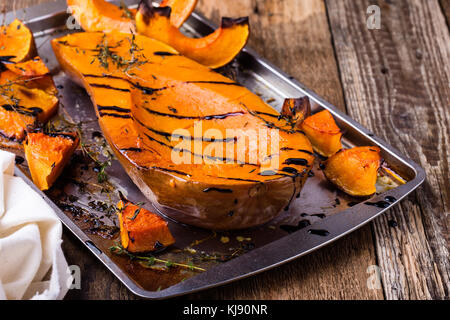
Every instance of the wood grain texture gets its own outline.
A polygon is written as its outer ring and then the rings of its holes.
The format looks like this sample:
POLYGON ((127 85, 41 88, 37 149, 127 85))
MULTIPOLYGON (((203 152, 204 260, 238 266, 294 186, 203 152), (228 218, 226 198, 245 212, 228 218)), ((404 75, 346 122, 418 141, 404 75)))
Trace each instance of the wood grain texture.
POLYGON ((381 9, 381 30, 369 30, 366 26, 366 8, 375 1, 326 1, 348 109, 351 116, 420 164, 427 171, 427 180, 419 190, 373 223, 377 252, 386 299, 448 299, 450 287, 449 229, 450 186, 449 181, 450 73, 450 38, 445 19, 438 1, 376 1, 381 9), (387 220, 395 220, 399 225, 395 228, 389 228, 387 220))
MULTIPOLYGON (((340 108, 345 109, 343 96, 329 30, 325 7, 322 1, 308 0, 263 1, 246 0, 208 1, 199 1, 198 10, 217 24, 222 16, 236 17, 250 15, 251 34, 249 45, 261 55, 340 108)), ((367 226, 330 246, 274 270, 225 286, 192 296, 201 298, 286 299, 383 299, 382 290, 370 290, 367 286, 367 267, 376 264, 371 228, 367 226)))
MULTIPOLYGON (((391 299, 426 298, 449 298, 448 218, 449 212, 449 168, 448 163, 449 105, 449 35, 443 12, 448 12, 449 0, 411 1, 379 1, 382 12, 382 30, 370 31, 365 27, 365 13, 370 1, 327 0, 327 11, 322 0, 226 0, 220 1, 204 0, 199 3, 200 11, 217 22, 221 16, 237 16, 250 15, 252 30, 250 45, 260 54, 280 67, 341 109, 346 108, 353 117, 421 164, 428 171, 427 183, 419 190, 373 223, 316 252, 273 270, 229 285, 188 296, 188 298, 275 299, 378 299, 385 297, 391 299), (369 290, 366 285, 368 277, 367 268, 375 263, 381 267, 383 290, 369 290), (388 220, 396 220, 398 228, 388 228, 388 220), (327 13, 332 32, 327 20, 327 13)), ((68 231, 64 230, 63 248, 69 263, 81 266, 82 290, 70 290, 67 299, 132 299, 136 298, 68 231)), ((6 9, 26 7, 47 0, 7 0, 6 9)))
POLYGON ((447 22, 447 26, 449 26, 450 24, 450 0, 440 0, 440 4, 443 12, 446 17, 447 22))

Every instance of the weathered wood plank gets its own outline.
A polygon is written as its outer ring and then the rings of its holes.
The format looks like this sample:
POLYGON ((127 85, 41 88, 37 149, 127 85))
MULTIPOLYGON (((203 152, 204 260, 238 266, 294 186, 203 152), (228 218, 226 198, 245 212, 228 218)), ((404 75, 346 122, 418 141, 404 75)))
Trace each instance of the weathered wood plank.
POLYGON ((440 2, 442 9, 443 12, 446 17, 447 23, 447 25, 450 25, 450 0, 440 0, 440 2))
MULTIPOLYGON (((220 15, 226 16, 251 15, 252 33, 250 44, 263 56, 272 61, 340 108, 344 108, 344 101, 331 41, 324 4, 320 1, 309 0, 295 1, 282 1, 229 0, 220 2, 201 1, 198 8, 209 17, 213 17, 217 22, 220 15)), ((365 227, 327 247, 303 258, 271 271, 221 288, 190 296, 190 298, 281 299, 376 299, 383 298, 382 290, 369 290, 365 284, 369 275, 366 270, 369 266, 375 264, 375 255, 370 227, 365 227)), ((133 297, 84 247, 81 243, 66 230, 64 237, 64 250, 69 263, 81 266, 82 286, 81 291, 75 290, 69 292, 68 299, 127 299, 133 297)), ((26 7, 46 0, 16 0, 15 8, 26 7)), ((8 2, 8 10, 12 9, 12 3, 8 2)))
POLYGON ((381 9, 381 30, 369 30, 366 26, 366 10, 374 1, 326 1, 326 3, 348 109, 351 116, 423 166, 427 173, 427 180, 421 188, 395 208, 375 221, 373 225, 377 248, 377 253, 386 299, 427 299, 448 298, 450 289, 449 226, 450 184, 449 179, 450 77, 450 38, 445 18, 437 1, 375 1, 381 9), (388 220, 395 220, 399 227, 393 228, 388 226, 388 220))
MULTIPOLYGON (((343 110, 345 105, 332 45, 325 8, 322 1, 310 0, 261 1, 249 0, 206 1, 199 1, 198 10, 218 23, 221 16, 250 16, 251 32, 249 46, 255 49, 258 53, 284 70, 343 110)), ((376 264, 370 227, 366 227, 328 247, 279 268, 224 287, 207 291, 194 296, 204 298, 276 299, 383 299, 382 290, 369 290, 366 283, 369 276, 366 271, 369 266, 376 264)))

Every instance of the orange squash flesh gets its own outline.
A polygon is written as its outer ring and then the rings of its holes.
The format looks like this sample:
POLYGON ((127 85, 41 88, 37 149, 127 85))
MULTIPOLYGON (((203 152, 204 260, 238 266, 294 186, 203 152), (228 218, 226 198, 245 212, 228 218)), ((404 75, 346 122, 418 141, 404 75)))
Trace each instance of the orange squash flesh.
POLYGON ((325 157, 329 157, 341 149, 342 149, 341 139, 342 133, 336 124, 331 114, 328 110, 323 110, 305 119, 302 124, 301 127, 311 142, 315 151, 325 157))
POLYGON ((49 70, 40 57, 36 57, 31 60, 29 60, 22 62, 11 64, 6 64, 5 67, 11 71, 19 75, 24 76, 30 77, 43 76, 49 74, 49 70))
POLYGON ((160 2, 160 7, 171 7, 171 13, 170 20, 173 26, 179 29, 182 25, 189 17, 195 8, 198 0, 164 0, 160 2))
POLYGON ((26 158, 33 181, 40 190, 48 190, 59 176, 70 159, 71 156, 79 144, 79 139, 76 133, 63 133, 47 134, 40 132, 35 133, 28 133, 27 137, 23 144, 26 158))
POLYGON ((170 7, 153 7, 150 1, 142 1, 136 15, 136 28, 139 33, 168 44, 182 54, 191 59, 211 68, 218 68, 230 62, 244 47, 249 37, 249 28, 248 17, 241 18, 237 19, 223 18, 220 27, 212 33, 202 38, 191 38, 184 35, 177 28, 173 26, 170 19, 171 15, 171 11, 170 7))
POLYGON ((29 29, 20 21, 16 19, 10 24, 6 26, 0 26, 0 62, 8 63, 15 63, 27 60, 37 55, 33 35, 29 29))
MULTIPOLYGON (((92 32, 100 31, 101 32, 111 32, 115 31, 127 33, 131 32, 136 33, 134 19, 136 14, 136 10, 117 6, 104 0, 67 0, 67 4, 70 8, 72 14, 80 25, 85 31, 92 32)), ((170 20, 174 27, 179 28, 190 15, 196 6, 197 0, 165 0, 160 5, 161 7, 166 6, 170 6, 172 13, 170 20)))
POLYGON ((11 71, 7 70, 0 73, 0 134, 5 138, 12 140, 20 141, 24 138, 27 128, 33 128, 38 122, 44 123, 56 112, 58 105, 58 100, 52 81, 50 84, 45 78, 37 79, 21 76, 11 71))
POLYGON ((67 4, 76 20, 84 30, 93 32, 96 31, 106 32, 119 31, 128 33, 129 32, 135 32, 135 26, 133 21, 134 13, 133 11, 128 12, 128 11, 104 0, 67 0, 67 4))
POLYGON ((311 109, 309 99, 306 97, 302 98, 296 99, 286 99, 282 107, 281 115, 289 120, 295 128, 299 128, 300 129, 303 122, 306 118, 310 116, 311 109))
POLYGON ((381 163, 380 148, 373 146, 366 146, 364 147, 357 147, 340 151, 329 158, 324 162, 325 168, 322 170, 326 178, 340 189, 352 196, 368 196, 376 193, 376 187, 377 173, 381 163))
POLYGON ((132 203, 120 200, 117 205, 120 228, 120 233, 121 243, 124 248, 130 252, 145 252, 157 250, 171 245, 175 243, 175 241, 167 225, 167 222, 156 214, 151 212, 132 203))
POLYGON ((276 216, 300 192, 314 159, 309 141, 299 130, 293 129, 290 123, 284 119, 279 119, 279 114, 257 96, 231 80, 179 54, 167 45, 144 36, 135 36, 133 46, 140 48, 137 55, 143 54, 148 62, 126 71, 112 62, 102 64, 97 57, 99 44, 105 43, 114 48, 115 54, 129 61, 132 36, 125 34, 78 33, 51 41, 55 54, 64 71, 87 90, 96 108, 102 131, 129 175, 145 195, 165 214, 181 222, 211 229, 233 229, 244 228, 264 223, 276 216), (246 137, 241 135, 236 139, 226 140, 225 129, 253 129, 257 139, 261 128, 266 130, 270 147, 272 134, 279 133, 279 149, 272 153, 269 147, 265 156, 259 156, 253 144, 244 150, 240 149, 240 141, 245 143, 246 137), (177 129, 184 129, 183 134, 191 134, 199 143, 196 150, 194 142, 184 147, 191 163, 175 163, 172 157, 179 146, 180 139, 171 140, 170 134, 177 129), (224 136, 215 142, 200 140, 213 128, 224 136), (210 145, 225 147, 222 155, 205 152, 210 145), (238 159, 238 150, 241 155, 242 162, 222 163, 230 159, 238 159), (194 131, 199 120, 203 126, 199 131, 194 131), (226 154, 226 145, 232 145, 231 154, 226 154), (270 159, 279 164, 278 168, 272 167, 270 159))

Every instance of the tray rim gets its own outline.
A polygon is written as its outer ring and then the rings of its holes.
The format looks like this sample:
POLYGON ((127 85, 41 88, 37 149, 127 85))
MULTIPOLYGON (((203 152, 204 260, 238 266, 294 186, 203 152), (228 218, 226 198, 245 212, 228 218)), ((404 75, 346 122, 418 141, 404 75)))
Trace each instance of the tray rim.
MULTIPOLYGON (((373 200, 390 195, 398 199, 388 207, 383 209, 366 206, 367 211, 362 213, 357 210, 363 203, 339 212, 313 224, 314 229, 321 228, 331 231, 329 237, 312 236, 307 233, 312 227, 305 228, 258 248, 225 263, 212 267, 205 272, 160 291, 149 291, 142 288, 130 278, 105 254, 99 249, 95 245, 85 233, 41 191, 34 184, 16 165, 15 170, 15 175, 22 178, 29 185, 52 207, 61 221, 132 293, 140 297, 150 299, 163 299, 188 294, 222 285, 254 275, 273 268, 298 258, 322 247, 350 233, 364 225, 394 206, 423 183, 426 177, 425 170, 412 160, 402 155, 399 151, 377 136, 368 136, 369 131, 361 125, 302 84, 265 59, 261 57, 252 49, 246 46, 243 50, 274 75, 305 95, 324 108, 330 111, 336 118, 352 127, 374 143, 381 146, 383 150, 414 171, 415 177, 403 185, 377 196, 373 200), (259 261, 257 266, 241 262, 246 260, 259 261), (307 246, 303 240, 309 237, 307 246)), ((67 13, 66 0, 56 0, 26 8, 25 24, 49 19, 62 13, 67 13)), ((193 12, 192 17, 211 28, 217 27, 213 23, 197 12, 193 12)), ((7 20, 21 13, 25 15, 25 8, 14 13, 10 12, 6 14, 7 20)), ((129 0, 125 2, 137 4, 135 0, 129 0)))

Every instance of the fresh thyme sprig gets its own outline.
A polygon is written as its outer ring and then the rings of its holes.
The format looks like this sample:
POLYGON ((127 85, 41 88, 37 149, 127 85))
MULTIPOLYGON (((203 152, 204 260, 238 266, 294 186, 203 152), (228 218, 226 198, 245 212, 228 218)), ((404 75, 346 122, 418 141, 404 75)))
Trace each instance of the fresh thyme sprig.
POLYGON ((153 256, 141 256, 135 255, 131 253, 122 247, 121 243, 115 242, 115 244, 108 249, 113 253, 119 255, 127 255, 131 259, 135 260, 139 260, 143 262, 145 266, 154 266, 159 263, 163 265, 168 268, 173 267, 179 267, 188 269, 194 271, 202 271, 202 272, 206 271, 205 269, 200 267, 196 266, 192 263, 185 264, 157 258, 153 256))
POLYGON ((131 38, 127 38, 130 43, 130 47, 129 51, 130 55, 130 59, 129 60, 117 54, 113 49, 121 46, 123 41, 119 41, 115 46, 108 46, 108 40, 105 33, 101 42, 96 47, 98 54, 94 56, 93 61, 92 59, 91 64, 98 60, 101 67, 109 71, 110 62, 116 66, 120 70, 125 73, 129 72, 131 69, 136 68, 148 62, 144 54, 140 53, 142 50, 136 43, 135 38, 136 40, 134 33, 131 38))

